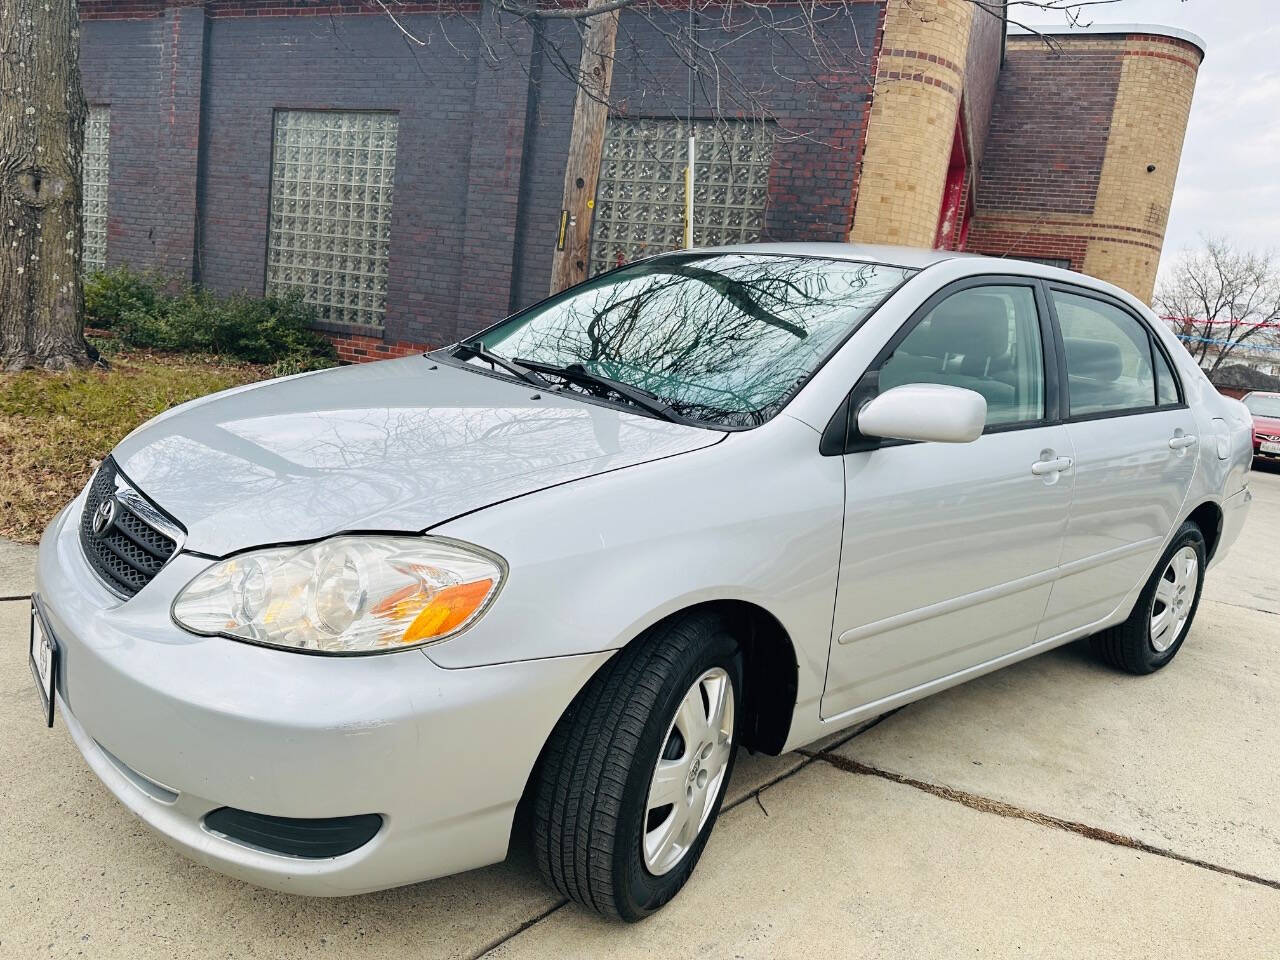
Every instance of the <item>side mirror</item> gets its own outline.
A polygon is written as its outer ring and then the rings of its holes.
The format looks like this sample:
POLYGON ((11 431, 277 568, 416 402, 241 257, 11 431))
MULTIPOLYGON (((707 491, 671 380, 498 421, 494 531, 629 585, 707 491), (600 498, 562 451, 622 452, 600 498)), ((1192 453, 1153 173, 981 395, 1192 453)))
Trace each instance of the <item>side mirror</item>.
POLYGON ((928 383, 915 383, 895 387, 871 399, 857 411, 857 425, 859 432, 866 436, 900 440, 958 443, 972 442, 982 436, 986 415, 985 397, 975 391, 953 386, 928 383))

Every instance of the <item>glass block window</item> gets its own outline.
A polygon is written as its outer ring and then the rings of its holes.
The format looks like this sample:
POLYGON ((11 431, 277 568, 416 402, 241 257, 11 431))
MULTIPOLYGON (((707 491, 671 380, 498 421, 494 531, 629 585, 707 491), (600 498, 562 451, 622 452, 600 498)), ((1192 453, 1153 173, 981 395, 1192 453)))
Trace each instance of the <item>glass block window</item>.
POLYGON ((326 321, 382 327, 385 314, 392 195, 397 139, 397 117, 391 113, 305 110, 277 110, 275 118, 266 292, 282 296, 298 290, 326 321))
POLYGON ((82 268, 85 273, 106 268, 109 124, 109 106, 90 106, 85 126, 84 147, 82 157, 82 200, 83 224, 82 268))
MULTIPOLYGON (((673 250, 682 247, 685 193, 684 174, 687 157, 687 124, 680 120, 608 118, 592 228, 592 274, 647 255, 673 250)), ((694 242, 697 247, 756 241, 762 234, 774 140, 773 126, 762 122, 726 121, 695 124, 697 137, 694 194, 694 242)))

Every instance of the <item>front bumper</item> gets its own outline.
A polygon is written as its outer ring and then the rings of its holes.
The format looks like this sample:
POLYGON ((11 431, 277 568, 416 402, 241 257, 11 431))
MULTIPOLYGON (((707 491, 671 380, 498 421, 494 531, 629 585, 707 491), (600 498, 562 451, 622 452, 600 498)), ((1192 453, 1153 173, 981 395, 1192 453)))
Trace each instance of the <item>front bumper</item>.
POLYGON ((420 649, 354 659, 312 656, 187 634, 169 620, 172 596, 211 561, 179 554, 137 596, 123 604, 100 584, 83 558, 74 521, 81 503, 78 498, 49 526, 40 545, 36 589, 60 650, 57 708, 89 766, 124 805, 194 860, 261 886, 310 895, 347 895, 420 881, 496 862, 505 857, 514 809, 543 744, 568 703, 609 654, 556 658, 453 670, 437 667, 420 649), (350 853, 321 860, 287 856, 232 841, 205 829, 204 816, 222 805, 279 817, 317 818, 379 813, 385 821, 372 840, 350 853))

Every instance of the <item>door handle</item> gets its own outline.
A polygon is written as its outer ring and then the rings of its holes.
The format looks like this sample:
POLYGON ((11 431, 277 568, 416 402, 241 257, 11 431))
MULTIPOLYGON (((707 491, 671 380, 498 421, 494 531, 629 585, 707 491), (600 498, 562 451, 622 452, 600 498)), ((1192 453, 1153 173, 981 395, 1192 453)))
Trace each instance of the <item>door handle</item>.
POLYGON ((1057 474, 1071 467, 1073 462, 1072 458, 1063 456, 1035 462, 1030 469, 1034 476, 1043 476, 1057 474))
POLYGON ((1190 447, 1197 443, 1198 438, 1194 435, 1183 435, 1179 434, 1171 438, 1168 443, 1170 449, 1179 451, 1190 447))

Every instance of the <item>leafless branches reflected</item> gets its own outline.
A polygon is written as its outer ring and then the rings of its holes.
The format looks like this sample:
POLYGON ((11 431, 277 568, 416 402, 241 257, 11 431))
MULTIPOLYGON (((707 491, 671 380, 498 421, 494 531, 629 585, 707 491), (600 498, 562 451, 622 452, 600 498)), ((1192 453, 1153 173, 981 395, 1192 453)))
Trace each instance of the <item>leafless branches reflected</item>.
POLYGON ((564 367, 573 364, 655 394, 684 415, 729 425, 752 425, 770 417, 834 347, 910 273, 897 267, 798 257, 689 254, 659 258, 614 271, 515 318, 483 336, 486 347, 502 355, 564 367))

